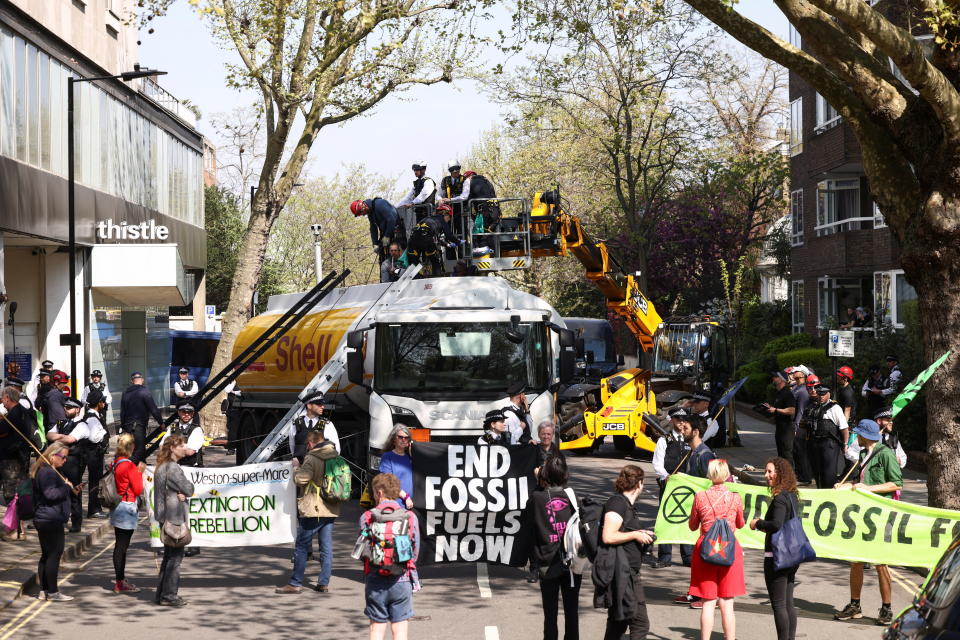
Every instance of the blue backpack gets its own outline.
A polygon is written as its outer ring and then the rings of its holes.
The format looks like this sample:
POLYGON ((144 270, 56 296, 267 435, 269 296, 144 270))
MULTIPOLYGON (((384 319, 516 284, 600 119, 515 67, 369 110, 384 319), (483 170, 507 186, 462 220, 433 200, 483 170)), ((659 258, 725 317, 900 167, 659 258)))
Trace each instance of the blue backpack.
MULTIPOLYGON (((701 560, 707 563, 722 566, 730 566, 734 563, 736 554, 736 541, 734 533, 728 521, 724 518, 717 518, 705 534, 701 543, 700 552, 701 560)), ((708 495, 707 500, 716 517, 714 505, 708 495)))

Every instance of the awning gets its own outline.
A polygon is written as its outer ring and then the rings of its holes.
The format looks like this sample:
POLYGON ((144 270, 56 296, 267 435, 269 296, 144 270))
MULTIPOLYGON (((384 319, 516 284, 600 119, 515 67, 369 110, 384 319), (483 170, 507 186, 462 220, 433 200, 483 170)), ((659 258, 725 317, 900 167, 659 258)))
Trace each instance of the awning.
POLYGON ((91 288, 96 292, 107 296, 126 306, 182 306, 191 301, 194 293, 191 277, 185 271, 176 244, 104 244, 91 247, 91 288))

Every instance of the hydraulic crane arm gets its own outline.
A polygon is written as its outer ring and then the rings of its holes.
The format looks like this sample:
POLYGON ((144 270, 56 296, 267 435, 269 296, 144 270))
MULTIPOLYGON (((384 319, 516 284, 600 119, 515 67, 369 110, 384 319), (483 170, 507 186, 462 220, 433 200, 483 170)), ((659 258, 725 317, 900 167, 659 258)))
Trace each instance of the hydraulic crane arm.
POLYGON ((546 257, 574 255, 586 269, 586 277, 596 285, 606 299, 608 308, 621 317, 644 351, 650 351, 654 345, 653 338, 661 322, 661 318, 652 303, 642 293, 633 275, 626 274, 623 268, 610 254, 605 242, 592 240, 587 234, 578 217, 567 213, 561 205, 558 191, 535 194, 530 219, 531 227, 539 233, 556 239, 550 246, 542 245, 533 250, 533 255, 546 257))

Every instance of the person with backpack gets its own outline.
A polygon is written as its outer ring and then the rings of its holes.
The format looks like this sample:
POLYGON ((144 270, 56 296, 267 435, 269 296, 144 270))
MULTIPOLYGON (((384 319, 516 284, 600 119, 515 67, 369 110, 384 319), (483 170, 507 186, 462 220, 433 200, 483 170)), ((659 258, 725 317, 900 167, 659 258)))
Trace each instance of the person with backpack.
POLYGON ((565 552, 564 543, 567 526, 576 512, 573 490, 567 487, 569 476, 565 459, 562 454, 549 456, 540 469, 538 481, 542 491, 533 491, 527 504, 529 521, 533 523, 535 539, 531 552, 531 564, 538 568, 541 596, 544 616, 543 629, 543 640, 558 640, 558 598, 562 598, 564 615, 564 640, 575 640, 579 638, 578 606, 582 575, 574 570, 564 559, 565 552))
POLYGON ((142 475, 131 459, 136 439, 132 433, 123 433, 118 438, 111 470, 119 502, 110 512, 110 521, 114 528, 116 542, 113 553, 113 562, 115 573, 115 581, 112 589, 114 593, 137 593, 141 590, 125 578, 126 557, 132 536, 138 525, 139 514, 137 500, 143 491, 142 475))
POLYGON ((381 473, 371 480, 371 494, 376 506, 364 512, 360 519, 360 535, 353 557, 364 560, 365 590, 365 605, 364 614, 370 621, 369 640, 383 640, 388 623, 394 640, 406 640, 408 621, 413 615, 412 593, 420 589, 415 564, 419 554, 420 540, 418 520, 413 511, 402 508, 396 502, 400 494, 400 481, 394 474, 381 473))
POLYGON ((799 565, 775 570, 772 541, 774 534, 780 531, 786 521, 799 512, 799 504, 796 477, 791 464, 786 458, 774 457, 767 461, 764 476, 773 499, 768 506, 764 519, 754 518, 749 525, 752 530, 759 530, 765 533, 764 552, 764 577, 771 605, 774 612, 774 619, 778 640, 796 640, 797 616, 793 598, 796 574, 799 565))
POLYGON ((291 421, 288 431, 288 437, 291 453, 296 467, 303 462, 306 452, 306 438, 309 432, 316 431, 322 435, 321 439, 331 441, 339 455, 341 448, 338 433, 333 422, 322 415, 325 408, 323 393, 315 393, 304 400, 304 413, 291 421))
POLYGON ((602 513, 601 545, 594 562, 593 581, 595 585, 594 607, 605 606, 608 610, 604 640, 619 640, 629 628, 631 640, 644 640, 650 628, 641 574, 644 545, 651 545, 656 539, 651 531, 641 528, 641 524, 633 505, 642 493, 644 474, 642 468, 628 463, 620 472, 615 483, 616 494, 607 500, 602 513), (611 558, 613 562, 607 562, 604 558, 611 558))
POLYGON ((733 597, 746 594, 742 550, 734 534, 735 530, 745 525, 741 495, 729 491, 724 484, 731 477, 728 465, 724 459, 713 459, 708 464, 707 477, 712 483, 711 488, 696 493, 689 521, 690 531, 701 530, 693 552, 689 594, 703 600, 700 619, 701 640, 709 640, 712 634, 716 607, 719 603, 725 640, 736 640, 733 597))
POLYGON ((293 570, 288 583, 274 591, 281 594, 293 594, 302 592, 308 554, 314 537, 318 537, 321 561, 320 574, 314 590, 321 593, 328 593, 333 561, 333 525, 340 512, 340 503, 324 495, 324 488, 327 464, 339 456, 332 442, 324 439, 321 431, 308 431, 305 441, 306 454, 303 461, 294 474, 294 480, 300 494, 297 501, 298 521, 293 570))
POLYGON ((74 597, 60 593, 58 587, 58 575, 65 542, 64 527, 70 518, 71 512, 71 496, 82 490, 80 485, 75 486, 58 471, 66 462, 68 454, 68 446, 62 442, 53 442, 34 463, 31 469, 32 489, 34 504, 34 526, 37 532, 41 549, 37 573, 41 589, 37 599, 58 602, 72 601, 74 597))

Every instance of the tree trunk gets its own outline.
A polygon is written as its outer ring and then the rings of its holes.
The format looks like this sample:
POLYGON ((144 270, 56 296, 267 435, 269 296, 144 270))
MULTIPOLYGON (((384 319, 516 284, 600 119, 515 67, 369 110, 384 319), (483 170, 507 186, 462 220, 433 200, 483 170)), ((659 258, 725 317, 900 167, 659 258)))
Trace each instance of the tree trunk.
POLYGON ((941 508, 960 509, 960 428, 960 231, 954 223, 952 238, 944 238, 945 230, 929 223, 929 219, 939 219, 942 223, 947 219, 960 220, 960 199, 937 202, 939 198, 931 197, 927 202, 922 221, 914 225, 902 236, 904 248, 901 259, 906 276, 917 292, 925 360, 929 365, 950 349, 954 352, 924 386, 927 397, 927 426, 929 459, 928 478, 928 504, 941 508))
MULTIPOLYGON (((246 233, 237 257, 237 265, 233 280, 228 306, 222 317, 221 337, 210 374, 218 373, 233 360, 233 347, 240 331, 251 317, 251 303, 256 288, 266 252, 270 230, 277 214, 268 203, 264 189, 259 189, 255 197, 253 208, 246 233)), ((206 436, 215 436, 226 433, 225 417, 219 411, 221 397, 217 398, 206 405, 201 412, 201 423, 206 436)))

